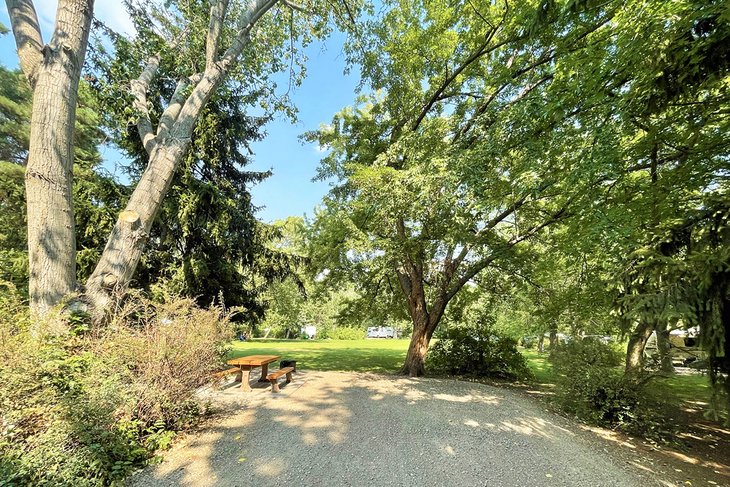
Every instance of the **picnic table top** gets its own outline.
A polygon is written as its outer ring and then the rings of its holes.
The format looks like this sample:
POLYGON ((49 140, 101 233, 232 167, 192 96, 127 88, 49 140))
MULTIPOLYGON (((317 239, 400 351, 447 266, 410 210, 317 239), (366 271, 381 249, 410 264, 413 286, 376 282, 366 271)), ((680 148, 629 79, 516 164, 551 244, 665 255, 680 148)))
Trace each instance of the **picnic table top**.
POLYGON ((235 365, 260 366, 265 365, 277 360, 281 357, 277 355, 250 355, 248 356, 240 357, 229 360, 226 362, 230 365, 235 365))

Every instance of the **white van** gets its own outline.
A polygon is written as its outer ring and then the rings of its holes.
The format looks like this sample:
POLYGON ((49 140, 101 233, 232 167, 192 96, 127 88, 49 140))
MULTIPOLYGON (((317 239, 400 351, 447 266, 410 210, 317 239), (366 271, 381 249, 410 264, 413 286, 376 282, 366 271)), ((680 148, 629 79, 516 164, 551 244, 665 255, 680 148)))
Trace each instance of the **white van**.
POLYGON ((369 327, 367 330, 367 338, 395 338, 396 335, 394 327, 380 327, 369 327))

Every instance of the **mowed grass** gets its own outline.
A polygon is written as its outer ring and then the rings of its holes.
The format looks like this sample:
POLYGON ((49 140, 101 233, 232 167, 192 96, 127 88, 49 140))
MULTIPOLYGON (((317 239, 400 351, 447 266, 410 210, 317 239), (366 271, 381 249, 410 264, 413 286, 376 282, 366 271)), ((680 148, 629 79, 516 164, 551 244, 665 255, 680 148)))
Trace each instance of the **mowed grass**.
POLYGON ((520 353, 524 355, 527 360, 528 366, 533 373, 535 377, 536 382, 542 384, 554 384, 556 376, 549 361, 547 359, 547 353, 539 354, 536 349, 529 349, 519 348, 520 353))
MULTIPOLYGON (((409 343, 408 339, 317 340, 253 339, 243 342, 237 341, 233 342, 230 358, 255 354, 278 355, 283 359, 297 360, 298 369, 306 370, 396 373, 403 364, 409 343)), ((709 403, 712 392, 708 377, 699 375, 678 375, 667 378, 658 377, 649 382, 647 393, 661 401, 678 405, 685 403, 709 403)), ((521 349, 520 352, 525 356, 538 384, 552 388, 556 380, 556 374, 547 358, 547 354, 540 354, 534 349, 521 349)))
MULTIPOLYGON (((712 388, 707 375, 697 374, 687 374, 667 377, 658 376, 651 379, 647 385, 647 393, 653 398, 661 403, 673 404, 678 406, 689 405, 707 405, 712 395, 712 388)), ((534 374, 537 383, 545 385, 554 385, 557 378, 556 374, 547 358, 547 353, 539 354, 536 349, 520 349, 521 353, 527 358, 528 366, 534 374)))
POLYGON ((231 358, 255 354, 280 355, 282 359, 296 360, 298 369, 307 370, 394 373, 403 365, 409 343, 409 339, 373 339, 351 340, 291 340, 269 339, 254 339, 243 342, 237 341, 232 344, 231 358))

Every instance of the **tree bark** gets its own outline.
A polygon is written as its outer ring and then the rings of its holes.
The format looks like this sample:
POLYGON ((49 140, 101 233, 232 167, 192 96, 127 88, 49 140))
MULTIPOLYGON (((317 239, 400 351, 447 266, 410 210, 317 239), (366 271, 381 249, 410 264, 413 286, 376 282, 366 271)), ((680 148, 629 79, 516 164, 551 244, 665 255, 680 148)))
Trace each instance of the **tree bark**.
POLYGON ((660 371, 665 374, 674 374, 675 372, 671 354, 671 344, 669 340, 670 333, 668 329, 668 324, 664 321, 657 324, 656 328, 657 344, 660 360, 660 371))
POLYGON ((424 314, 413 319, 414 328, 405 361, 400 371, 401 374, 413 377, 423 376, 425 373, 425 361, 433 331, 429 332, 430 324, 428 314, 424 314))
POLYGON ((642 319, 638 324, 630 336, 628 342, 624 376, 629 379, 634 380, 640 378, 644 370, 644 351, 646 344, 654 329, 654 323, 642 319))
POLYGON ((8 0, 7 3, 22 68, 33 89, 33 106, 31 118, 29 153, 25 178, 28 220, 29 276, 30 305, 33 312, 43 315, 60 302, 63 297, 76 289, 76 252, 72 188, 73 142, 78 85, 86 50, 93 11, 94 0, 59 0, 54 32, 49 44, 43 47, 37 17, 31 0, 8 0))
POLYGON ((558 343, 557 342, 557 328, 551 328, 549 331, 549 345, 548 347, 551 351, 555 349, 558 343))
POLYGON ((158 144, 151 157, 148 166, 133 193, 125 209, 120 215, 111 233, 101 257, 94 271, 86 283, 86 294, 94 309, 94 313, 98 315, 111 309, 114 295, 125 292, 140 259, 152 225, 173 178, 175 170, 189 144, 189 138, 177 141, 172 141, 164 146, 158 144))

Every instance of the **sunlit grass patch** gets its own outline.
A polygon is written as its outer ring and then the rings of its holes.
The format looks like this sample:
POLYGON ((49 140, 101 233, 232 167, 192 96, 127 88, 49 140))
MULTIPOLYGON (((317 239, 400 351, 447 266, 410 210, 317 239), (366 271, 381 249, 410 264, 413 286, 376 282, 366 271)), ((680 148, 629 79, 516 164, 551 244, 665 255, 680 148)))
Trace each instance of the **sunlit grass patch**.
POLYGON ((230 358, 255 354, 280 355, 282 359, 297 360, 297 369, 308 370, 372 372, 387 373, 397 372, 404 362, 409 341, 405 339, 321 340, 290 340, 254 339, 243 342, 237 341, 232 344, 230 358))

